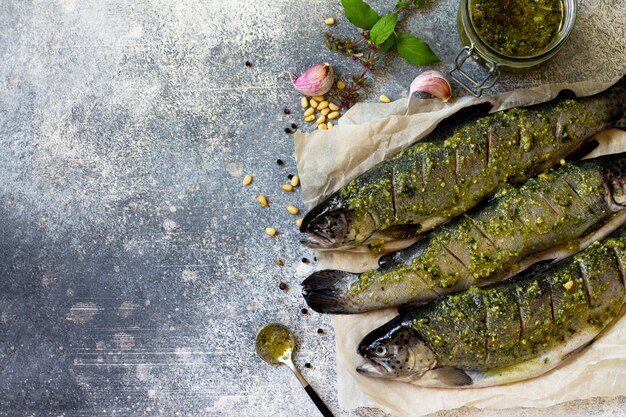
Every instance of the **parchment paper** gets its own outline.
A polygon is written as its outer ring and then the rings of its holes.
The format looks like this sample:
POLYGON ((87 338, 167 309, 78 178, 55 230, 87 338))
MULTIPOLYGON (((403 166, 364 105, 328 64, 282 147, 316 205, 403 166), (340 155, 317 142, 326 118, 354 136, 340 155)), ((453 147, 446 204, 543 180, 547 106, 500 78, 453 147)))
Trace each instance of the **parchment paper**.
MULTIPOLYGON (((545 407, 567 401, 592 397, 626 395, 626 320, 622 319, 606 331, 591 347, 556 369, 535 379, 505 386, 477 389, 444 389, 422 388, 405 383, 394 382, 365 377, 356 373, 355 367, 362 362, 355 349, 362 337, 397 314, 393 309, 348 316, 335 316, 332 320, 336 335, 338 390, 339 403, 343 408, 374 407, 399 416, 421 416, 441 410, 468 406, 491 409, 522 407, 545 407)), ((440 100, 411 100, 407 110, 406 99, 387 104, 369 103, 356 105, 341 118, 338 126, 328 131, 317 131, 311 134, 299 133, 295 134, 295 151, 305 205, 308 210, 324 197, 387 157, 400 151, 432 131, 437 123, 461 108, 487 100, 494 104, 493 111, 550 100, 565 88, 573 90, 578 96, 590 95, 603 90, 614 83, 585 82, 574 84, 555 84, 511 92, 487 98, 462 97, 443 104, 440 100)), ((360 272, 376 265, 376 259, 370 255, 359 255, 343 252, 317 252, 318 269, 333 268, 360 272)), ((596 135, 602 144, 593 152, 593 156, 626 151, 626 133, 615 129, 596 135)))

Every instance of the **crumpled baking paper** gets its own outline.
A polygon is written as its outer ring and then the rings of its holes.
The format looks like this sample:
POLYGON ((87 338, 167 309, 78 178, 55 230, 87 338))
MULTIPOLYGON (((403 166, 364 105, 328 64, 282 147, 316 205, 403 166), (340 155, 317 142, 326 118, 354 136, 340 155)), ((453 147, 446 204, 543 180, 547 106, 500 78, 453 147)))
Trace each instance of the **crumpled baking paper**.
MULTIPOLYGON (((593 397, 626 395, 626 319, 622 319, 605 331, 597 341, 580 354, 548 373, 534 379, 504 386, 476 389, 445 389, 423 388, 409 384, 364 377, 354 370, 363 361, 356 353, 356 348, 362 337, 397 314, 393 309, 355 315, 335 316, 332 320, 336 336, 338 391, 339 404, 344 408, 375 407, 395 415, 419 417, 433 412, 465 406, 487 409, 498 409, 520 407, 546 407, 562 402, 593 397)), ((438 122, 464 107, 487 101, 493 103, 493 111, 546 101, 554 97, 563 89, 570 89, 579 96, 590 95, 607 88, 614 83, 584 82, 573 84, 555 84, 514 91, 487 98, 460 97, 445 104, 437 99, 421 100, 414 99, 408 104, 405 98, 389 104, 369 103, 358 104, 343 115, 335 129, 307 134, 299 132, 295 135, 295 153, 305 206, 308 210, 329 194, 386 158, 399 152, 431 132, 438 122)), ((376 265, 377 260, 373 255, 334 251, 317 251, 318 269, 332 268, 360 272, 376 265)), ((601 145, 593 152, 593 156, 626 151, 626 133, 615 129, 597 135, 601 145)))

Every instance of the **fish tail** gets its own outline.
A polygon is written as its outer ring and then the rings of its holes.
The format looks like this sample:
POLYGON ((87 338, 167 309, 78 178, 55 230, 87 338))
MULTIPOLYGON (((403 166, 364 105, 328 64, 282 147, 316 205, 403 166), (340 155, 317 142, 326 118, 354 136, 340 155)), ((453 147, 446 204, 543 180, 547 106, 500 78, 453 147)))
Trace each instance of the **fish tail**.
POLYGON ((323 270, 314 273, 305 279, 301 285, 303 286, 302 293, 309 307, 319 313, 342 314, 349 314, 358 312, 345 305, 344 298, 346 294, 346 289, 350 283, 359 278, 359 275, 343 271, 335 270, 323 270))

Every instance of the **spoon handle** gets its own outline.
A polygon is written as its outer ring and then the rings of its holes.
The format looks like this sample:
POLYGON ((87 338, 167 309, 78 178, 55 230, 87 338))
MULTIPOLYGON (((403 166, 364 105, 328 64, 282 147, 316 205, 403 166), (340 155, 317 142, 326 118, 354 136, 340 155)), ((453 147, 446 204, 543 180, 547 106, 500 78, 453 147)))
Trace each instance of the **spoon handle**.
POLYGON ((319 396, 311 386, 312 385, 306 385, 305 390, 309 396, 315 404, 321 413, 325 417, 334 417, 332 413, 325 404, 319 396))

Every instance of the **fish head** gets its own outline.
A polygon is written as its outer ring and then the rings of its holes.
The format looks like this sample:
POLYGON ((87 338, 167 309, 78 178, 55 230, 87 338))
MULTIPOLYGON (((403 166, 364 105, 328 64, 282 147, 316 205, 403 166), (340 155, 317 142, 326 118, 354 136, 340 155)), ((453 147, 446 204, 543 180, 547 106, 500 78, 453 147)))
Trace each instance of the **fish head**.
POLYGON ((626 156, 621 156, 624 154, 612 159, 607 165, 605 171, 605 177, 611 196, 612 201, 620 210, 626 207, 626 156))
POLYGON ((308 234, 301 242, 307 246, 317 249, 336 249, 360 243, 359 237, 355 227, 357 220, 356 212, 348 207, 348 204, 336 194, 317 206, 307 213, 303 220, 300 231, 308 234))
POLYGON ((435 367, 436 363, 435 355, 420 336, 418 332, 407 325, 393 321, 369 333, 361 342, 357 351, 366 361, 356 369, 359 373, 374 377, 410 382, 420 378, 427 372, 435 367))

